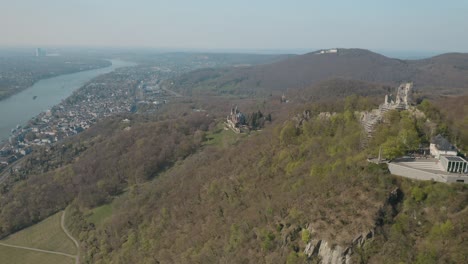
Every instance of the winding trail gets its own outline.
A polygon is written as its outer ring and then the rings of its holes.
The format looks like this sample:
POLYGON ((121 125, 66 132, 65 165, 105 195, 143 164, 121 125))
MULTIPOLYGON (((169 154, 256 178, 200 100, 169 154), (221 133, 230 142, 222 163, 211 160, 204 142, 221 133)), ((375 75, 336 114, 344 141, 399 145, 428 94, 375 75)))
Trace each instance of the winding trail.
POLYGON ((77 259, 77 257, 76 255, 72 255, 65 253, 53 251, 45 250, 34 248, 19 246, 18 246, 7 244, 0 242, 0 246, 2 246, 14 248, 29 250, 34 251, 45 253, 60 255, 61 255, 77 259))
POLYGON ((64 210, 61 217, 61 227, 64 232, 73 242, 74 243, 77 250, 77 255, 73 257, 76 259, 75 263, 78 264, 80 263, 79 259, 80 255, 80 248, 79 243, 71 234, 66 228, 65 224, 65 220, 66 210, 64 210))
POLYGON ((67 235, 70 240, 72 240, 77 250, 77 254, 73 255, 61 252, 46 250, 35 248, 20 246, 12 245, 0 242, 0 246, 2 246, 21 249, 29 250, 44 253, 53 254, 65 256, 75 259, 75 263, 78 264, 80 263, 79 257, 80 257, 79 243, 71 234, 66 228, 65 225, 65 219, 66 211, 64 210, 61 217, 61 228, 66 235, 67 235))

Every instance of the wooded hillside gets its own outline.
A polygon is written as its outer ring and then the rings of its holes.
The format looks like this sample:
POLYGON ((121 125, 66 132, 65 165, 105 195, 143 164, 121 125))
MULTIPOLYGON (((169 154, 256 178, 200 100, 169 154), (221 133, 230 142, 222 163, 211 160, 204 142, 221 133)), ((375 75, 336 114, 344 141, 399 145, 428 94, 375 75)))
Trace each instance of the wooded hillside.
POLYGON ((331 79, 338 78, 377 83, 395 86, 405 81, 413 81, 415 86, 429 94, 458 94, 467 92, 468 74, 468 54, 458 53, 443 54, 432 58, 420 60, 402 60, 389 58, 367 50, 357 49, 338 49, 338 53, 322 54, 315 52, 289 58, 270 64, 241 68, 202 69, 188 73, 167 82, 167 86, 185 93, 194 95, 205 94, 227 94, 255 96, 264 96, 273 93, 280 93, 288 90, 303 89, 331 79))

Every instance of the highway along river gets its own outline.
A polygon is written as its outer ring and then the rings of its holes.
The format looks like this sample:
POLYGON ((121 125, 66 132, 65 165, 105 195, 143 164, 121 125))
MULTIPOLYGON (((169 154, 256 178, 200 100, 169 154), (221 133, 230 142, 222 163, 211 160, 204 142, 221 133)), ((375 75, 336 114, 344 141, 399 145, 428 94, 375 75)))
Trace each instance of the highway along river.
POLYGON ((111 60, 112 65, 108 67, 57 76, 52 78, 44 79, 37 82, 32 86, 4 100, 0 101, 0 142, 6 140, 10 135, 12 130, 18 125, 23 126, 33 117, 60 103, 64 99, 70 96, 76 90, 95 77, 112 71, 118 68, 128 66, 134 66, 136 63, 118 60, 111 60))

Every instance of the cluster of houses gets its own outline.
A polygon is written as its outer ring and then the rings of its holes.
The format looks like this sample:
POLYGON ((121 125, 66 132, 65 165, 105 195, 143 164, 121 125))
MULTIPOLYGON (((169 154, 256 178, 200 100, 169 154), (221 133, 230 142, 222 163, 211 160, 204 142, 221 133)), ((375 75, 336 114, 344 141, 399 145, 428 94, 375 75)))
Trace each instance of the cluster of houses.
POLYGON ((35 146, 46 146, 79 133, 87 129, 100 119, 116 114, 134 111, 139 102, 144 101, 149 101, 153 105, 157 102, 167 102, 160 97, 167 94, 158 92, 158 89, 149 89, 145 82, 152 84, 154 81, 154 75, 146 78, 133 69, 129 68, 127 69, 121 69, 108 75, 101 76, 98 80, 88 84, 75 92, 71 97, 49 110, 40 114, 31 120, 23 127, 19 126, 12 130, 12 134, 7 142, 0 144, 0 170, 31 152, 35 146), (135 95, 139 91, 143 91, 144 95, 135 95), (145 79, 143 83, 140 78, 145 79))

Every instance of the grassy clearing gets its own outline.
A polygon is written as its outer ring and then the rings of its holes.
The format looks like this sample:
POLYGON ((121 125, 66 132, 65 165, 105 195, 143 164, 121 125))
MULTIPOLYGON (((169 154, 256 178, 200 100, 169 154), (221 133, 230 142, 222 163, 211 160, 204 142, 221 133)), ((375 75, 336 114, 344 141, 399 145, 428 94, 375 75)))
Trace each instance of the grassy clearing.
MULTIPOLYGON (((60 212, 32 226, 13 234, 2 240, 3 243, 20 246, 29 247, 72 254, 76 254, 76 249, 73 243, 66 235, 61 228, 61 224, 60 224, 62 212, 60 212)), ((15 262, 4 262, 7 263, 17 263, 15 262)))
MULTIPOLYGON (((128 198, 128 189, 125 189, 124 192, 119 195, 114 197, 110 203, 99 206, 89 210, 85 213, 86 220, 91 223, 92 223, 97 226, 101 226, 105 224, 107 219, 111 217, 113 213, 117 211, 121 201, 128 198)), ((72 226, 68 224, 67 222, 67 226, 72 226)), ((73 230, 76 231, 78 230, 73 230)))
POLYGON ((225 128, 225 124, 222 122, 220 122, 214 131, 206 135, 206 140, 204 144, 205 145, 211 145, 216 146, 225 147, 236 144, 241 138, 246 136, 246 134, 237 134, 231 130, 230 129, 226 130, 225 128))
POLYGON ((88 217, 88 221, 96 225, 101 225, 106 219, 112 215, 113 207, 112 209, 112 204, 106 204, 95 208, 90 211, 90 215, 88 217))
POLYGON ((0 263, 11 264, 26 264, 30 263, 39 264, 72 264, 76 261, 74 259, 69 257, 51 254, 31 251, 29 250, 12 248, 3 246, 0 245, 0 263))

